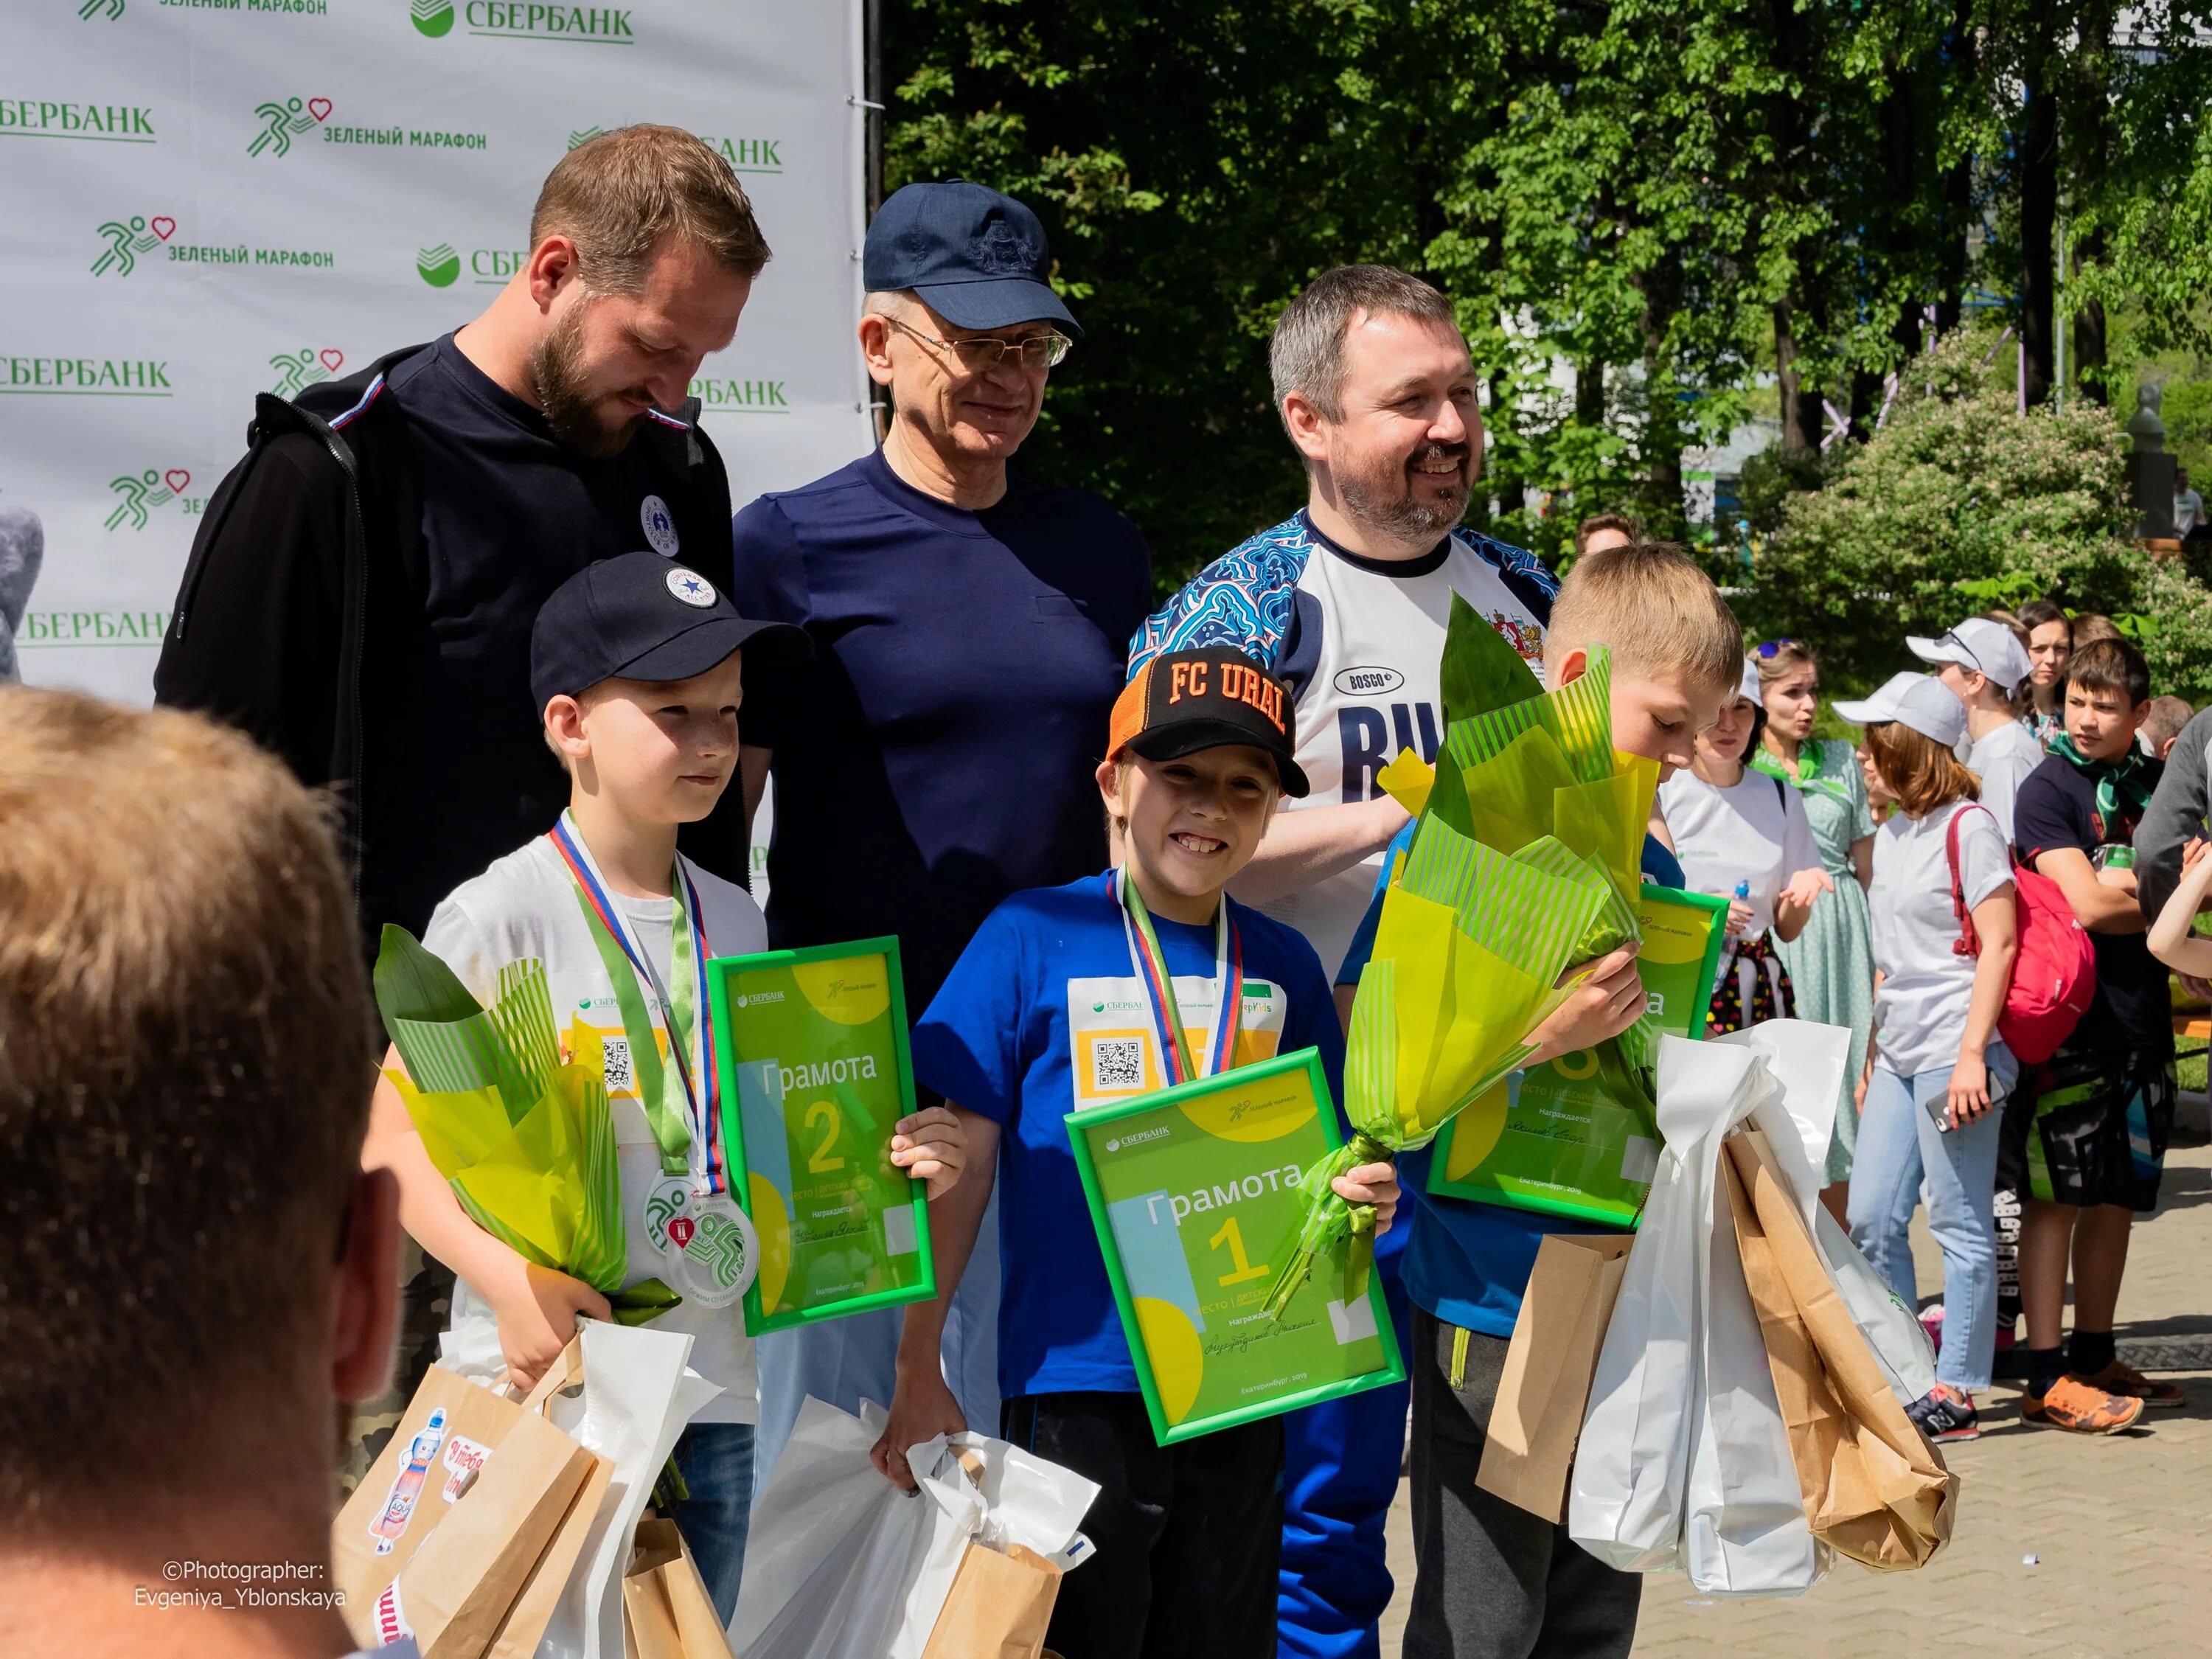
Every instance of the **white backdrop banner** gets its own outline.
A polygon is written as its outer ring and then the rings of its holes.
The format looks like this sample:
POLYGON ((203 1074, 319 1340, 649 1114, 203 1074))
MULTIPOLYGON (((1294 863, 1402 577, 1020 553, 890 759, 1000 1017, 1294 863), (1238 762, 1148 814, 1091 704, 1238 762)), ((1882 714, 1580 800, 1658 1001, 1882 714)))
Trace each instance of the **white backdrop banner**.
POLYGON ((867 389, 854 342, 864 205, 860 0, 641 0, 584 7, 495 0, 5 0, 0 23, 0 508, 26 508, 44 521, 46 556, 16 636, 23 678, 143 702, 194 530, 216 484, 240 456, 256 392, 290 392, 465 324, 520 265, 538 185, 563 152, 602 130, 644 120, 682 126, 705 137, 742 175, 774 252, 730 349, 706 361, 692 389, 730 471, 733 501, 813 479, 868 447, 867 389))

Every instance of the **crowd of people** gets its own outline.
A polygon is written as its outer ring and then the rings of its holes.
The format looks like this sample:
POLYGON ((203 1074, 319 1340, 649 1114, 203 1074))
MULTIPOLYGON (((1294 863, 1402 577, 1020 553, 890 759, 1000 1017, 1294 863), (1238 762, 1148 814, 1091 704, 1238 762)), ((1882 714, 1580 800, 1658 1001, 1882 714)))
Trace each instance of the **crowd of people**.
POLYGON ((1990 1387, 1996 1349, 2023 1346, 2025 1419, 2070 1431, 2107 1434, 2185 1400, 2183 1389, 2122 1364, 2112 1335, 2132 1218, 2154 1209, 2175 1108, 2172 970, 2202 998, 2186 942, 2195 901, 2172 896, 2185 841, 2201 833, 2204 727, 2180 698, 2153 696, 2144 656, 2108 619, 2041 602, 1965 619, 1940 637, 1899 641, 1932 672, 1901 672, 1867 698, 1832 705, 1859 741, 1811 743, 1819 694, 1817 653, 1800 640, 1760 643, 1749 659, 1733 711, 1699 737, 1693 765, 1661 791, 1666 821, 1692 887, 1729 898, 1730 948, 1706 1018, 1710 1031, 1790 1013, 1850 1028, 1854 1055, 1829 1152, 1826 1200, 1903 1299, 1917 1305, 1908 1224, 1922 1202, 1944 1261, 1936 1389, 1911 1411, 1933 1439, 1965 1440, 1979 1433, 1974 1395, 1990 1387), (2008 995, 2016 971, 2045 972, 2021 927, 2036 908, 2086 932, 2093 947, 2094 999, 2038 1039, 2023 1056, 2008 1044, 2008 995), (2143 828, 2172 756, 2172 816, 2143 828), (2176 943, 2152 946, 2152 925, 2163 922, 2176 943), (2074 1327, 2062 1325, 2070 1282, 2074 1327))
MULTIPOLYGON (((879 447, 810 484, 733 507, 687 387, 704 356, 729 343, 770 251, 739 182, 714 150, 672 128, 627 127, 580 144, 545 181, 523 267, 476 320, 285 403, 266 399, 196 539, 147 714, 19 688, 0 728, 0 1650, 337 1656, 351 1646, 329 1601, 248 1607, 143 1598, 176 1559, 325 1562, 334 1416, 358 1475, 443 1338, 488 1345, 527 1383, 605 1298, 514 1253, 454 1201, 378 1068, 362 962, 387 924, 419 934, 481 998, 520 960, 544 963, 557 1020, 635 1061, 608 1067, 635 1281, 658 1271, 643 1206, 670 1180, 715 1203, 703 1106, 708 957, 897 936, 920 1103, 884 1150, 928 1188, 937 1298, 750 1339, 736 1308, 681 1307, 696 1369, 725 1390, 678 1441, 678 1523, 726 1619, 741 1593, 751 1506, 805 1398, 889 1407, 878 1464, 903 1483, 906 1447, 963 1426, 997 1432, 1097 1482, 1091 1561, 1063 1580, 1047 1645, 1063 1656, 1378 1655, 1387 1510, 1409 1472, 1417 1559, 1405 1654, 1626 1656, 1642 1586, 1476 1483, 1492 1401, 1547 1217, 1428 1193, 1427 1152, 1352 1169, 1336 1190, 1376 1212, 1379 1270, 1409 1380, 1164 1446, 1155 1444, 1062 1125, 1070 1109, 1132 1085, 1083 1041, 1091 1003, 1151 1008, 1136 1073, 1146 1087, 1312 1047, 1340 1097, 1344 1018, 1408 817, 1378 776, 1403 750, 1436 756, 1446 617, 1462 597, 1554 689, 1608 657, 1614 746, 1659 763, 1644 879, 1728 899, 1710 1030, 1796 1015, 1854 1032, 1824 1195, 1904 1297, 1914 1294, 1905 1229, 1922 1191, 1947 1260, 1941 1382, 1914 1414, 1941 1438, 1971 1435, 1999 1332, 1996 1193, 2018 1194, 2030 1418, 2094 1431, 2181 1396, 2118 1363, 2111 1329, 2130 1217, 2153 1203, 2174 1097, 2164 965, 2200 975, 2208 716, 2139 748, 2162 709, 2133 646, 2051 605, 1903 643, 1933 667, 1836 709, 1861 744, 1819 739, 1818 652, 1789 639, 1754 647, 1694 561, 1616 515, 1588 522, 1567 574, 1461 525, 1484 454, 1477 376, 1448 299, 1403 271, 1354 264, 1316 276, 1273 330, 1274 407, 1306 476, 1305 498, 1156 605, 1144 538, 1110 503, 1012 466, 1079 330, 1029 209, 973 183, 908 185, 869 228, 858 349, 890 411, 879 447), (2047 1063, 2018 1064, 2002 1035, 2008 979, 2021 946, 2014 860, 2051 882, 2096 941, 2097 1001, 2047 1063), (774 781, 766 914, 745 890, 750 821, 774 781), (173 1435, 177 1421, 252 1424, 249 1437, 173 1435), (2075 1328, 2059 1339, 2070 1249, 2075 1328)), ((1532 1040, 1534 1065, 1615 1037, 1645 1008, 1632 946, 1599 958, 1532 1040)))

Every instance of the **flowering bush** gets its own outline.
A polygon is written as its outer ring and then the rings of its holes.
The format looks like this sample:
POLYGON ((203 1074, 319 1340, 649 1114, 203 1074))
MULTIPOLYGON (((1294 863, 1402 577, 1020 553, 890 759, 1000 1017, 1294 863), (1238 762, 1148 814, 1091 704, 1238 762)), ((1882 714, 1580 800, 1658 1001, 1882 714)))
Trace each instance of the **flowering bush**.
POLYGON ((2130 543, 2124 436, 2114 411, 2087 403, 2019 414, 2014 389, 1996 374, 1999 355, 1988 334, 1961 331, 1907 366, 1881 430, 1837 459, 1825 487, 1784 499, 1779 527, 1760 556, 1747 620, 1765 635, 1799 636, 1815 645, 1839 682, 1866 684, 1911 661, 1901 641, 1906 633, 1933 634, 1997 601, 2047 592, 2073 609, 2114 613, 2145 648, 2157 688, 2199 699, 2212 684, 2212 592, 2179 562, 2157 560, 2130 543))

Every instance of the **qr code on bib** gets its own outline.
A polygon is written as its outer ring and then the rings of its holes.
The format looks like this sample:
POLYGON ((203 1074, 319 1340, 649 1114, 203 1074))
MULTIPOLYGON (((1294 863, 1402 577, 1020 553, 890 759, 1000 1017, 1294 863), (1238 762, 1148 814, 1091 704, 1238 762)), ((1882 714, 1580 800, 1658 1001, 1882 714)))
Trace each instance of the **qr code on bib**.
POLYGON ((1103 1039, 1092 1044, 1093 1089, 1098 1092, 1140 1091, 1144 1083, 1143 1050, 1141 1038, 1103 1039))
POLYGON ((625 1036, 610 1036, 603 1039, 605 1085, 610 1095, 633 1091, 635 1087, 632 1056, 629 1039, 625 1036))

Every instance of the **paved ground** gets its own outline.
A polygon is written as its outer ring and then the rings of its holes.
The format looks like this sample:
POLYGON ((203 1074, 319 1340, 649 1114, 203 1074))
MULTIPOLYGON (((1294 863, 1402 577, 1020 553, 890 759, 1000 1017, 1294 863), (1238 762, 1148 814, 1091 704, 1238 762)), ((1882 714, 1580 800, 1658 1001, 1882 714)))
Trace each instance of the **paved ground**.
MULTIPOLYGON (((1714 1603, 1696 1596, 1680 1575, 1654 1575, 1647 1583, 1636 1655, 1860 1659, 1915 1654, 2033 1656, 2173 1656, 2212 1653, 2212 1150, 2197 1133, 2171 1151, 2160 1211, 2137 1227, 2118 1324, 2123 1355, 2138 1364, 2172 1366, 2193 1390, 2186 1408, 2149 1414, 2151 1429, 2106 1438, 2076 1437, 2020 1422, 2016 1387, 2002 1382, 1982 1402, 1985 1431, 1980 1441, 1947 1449, 1962 1482, 1957 1531, 1948 1548, 1917 1574, 1875 1575, 1847 1561, 1801 1599, 1714 1603)), ((1413 1563, 1402 1492, 1389 1542, 1400 1592, 1383 1626, 1385 1659, 1396 1659, 1413 1563)), ((1940 1282, 1940 1259, 1923 1233, 1915 1237, 1924 1295, 1940 1282)))

